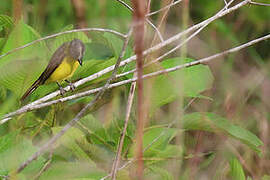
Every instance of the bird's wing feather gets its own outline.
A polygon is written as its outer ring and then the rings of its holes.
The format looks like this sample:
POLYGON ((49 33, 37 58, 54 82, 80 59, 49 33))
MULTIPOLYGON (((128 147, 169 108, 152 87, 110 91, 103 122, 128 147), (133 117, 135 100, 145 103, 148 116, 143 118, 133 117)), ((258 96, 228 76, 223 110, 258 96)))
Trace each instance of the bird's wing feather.
POLYGON ((40 75, 39 79, 41 80, 41 84, 44 84, 45 82, 51 75, 61 63, 65 57, 66 57, 69 44, 68 42, 63 44, 55 51, 55 52, 52 57, 43 73, 40 75))
POLYGON ((52 57, 43 73, 40 76, 32 85, 25 93, 22 97, 21 99, 22 101, 30 94, 35 90, 36 90, 38 86, 45 83, 45 82, 51 75, 55 70, 61 63, 68 53, 68 48, 69 44, 68 42, 63 44, 62 44, 55 52, 52 57))

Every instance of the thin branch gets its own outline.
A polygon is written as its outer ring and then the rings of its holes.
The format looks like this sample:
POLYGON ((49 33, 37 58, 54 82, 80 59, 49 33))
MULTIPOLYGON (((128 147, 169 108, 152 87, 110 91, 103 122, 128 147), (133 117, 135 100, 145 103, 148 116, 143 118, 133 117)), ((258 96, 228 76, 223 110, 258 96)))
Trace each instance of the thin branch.
POLYGON ((50 152, 48 160, 40 171, 35 177, 35 178, 33 179, 38 180, 42 174, 46 171, 47 171, 47 170, 50 166, 52 161, 53 149, 54 151, 53 147, 50 152))
POLYGON ((226 6, 227 4, 227 0, 223 0, 225 4, 226 6))
MULTIPOLYGON (((246 0, 230 8, 225 10, 198 24, 194 25, 186 30, 177 34, 161 43, 158 44, 144 51, 143 55, 147 55, 168 45, 178 40, 184 35, 189 33, 197 29, 198 29, 206 24, 208 24, 213 21, 224 16, 229 13, 249 3, 249 0, 246 0)), ((17 114, 20 114, 27 111, 27 109, 31 109, 34 105, 40 104, 49 100, 59 95, 60 91, 58 90, 54 92, 53 92, 48 95, 41 98, 29 104, 24 106, 18 110, 7 114, 2 118, 4 118, 0 123, 1 124, 2 124, 6 122, 11 118, 8 118, 17 114)), ((114 65, 109 67, 108 67, 94 74, 80 80, 74 83, 74 86, 77 87, 85 83, 100 77, 101 76, 113 70, 114 69, 114 65)), ((135 60, 136 56, 135 55, 128 58, 120 63, 120 66, 123 66, 135 60)), ((64 88, 65 92, 70 90, 70 86, 68 86, 64 88)))
MULTIPOLYGON (((183 64, 172 68, 159 71, 144 75, 143 77, 144 79, 148 78, 162 74, 167 74, 165 73, 176 71, 176 70, 196 65, 206 63, 216 58, 224 56, 230 53, 233 53, 257 43, 264 40, 270 39, 270 34, 267 35, 236 47, 208 57, 200 59, 199 60, 188 63, 183 64)), ((44 103, 39 104, 32 106, 30 106, 24 109, 18 109, 20 110, 14 112, 11 116, 6 118, 1 121, 0 120, 0 124, 2 124, 6 122, 12 116, 21 114, 26 112, 45 107, 61 102, 63 102, 74 99, 82 97, 99 92, 102 88, 97 88, 93 89, 76 94, 66 97, 51 101, 44 103)), ((116 87, 133 82, 137 80, 137 78, 133 78, 131 79, 125 80, 109 85, 108 88, 112 88, 116 87)))
POLYGON ((72 127, 76 124, 76 122, 80 120, 87 110, 88 109, 96 103, 102 96, 107 89, 110 84, 110 82, 114 79, 120 64, 121 60, 124 56, 129 40, 130 36, 132 32, 132 28, 131 28, 126 36, 126 39, 123 45, 123 47, 120 55, 115 65, 115 67, 112 73, 112 74, 105 84, 92 101, 85 106, 69 123, 65 125, 61 131, 54 136, 45 144, 40 148, 40 150, 35 153, 28 159, 23 163, 20 165, 16 172, 19 173, 25 168, 33 161, 39 157, 42 154, 49 148, 72 127))
POLYGON ((119 143, 116 157, 112 167, 112 170, 111 175, 112 173, 112 179, 115 180, 116 178, 118 167, 122 151, 124 141, 129 119, 132 105, 134 97, 134 95, 136 87, 136 82, 133 82, 130 88, 128 99, 125 118, 124 125, 124 127, 122 131, 119 143))
POLYGON ((249 3, 254 5, 265 6, 270 6, 270 4, 264 3, 262 3, 251 1, 249 3))
MULTIPOLYGON (((162 43, 164 40, 161 34, 156 26, 148 19, 146 19, 146 22, 155 30, 158 35, 159 38, 162 43)), ((128 4, 121 0, 115 0, 117 1, 128 9, 133 12, 134 11, 133 8, 128 5, 128 4)))
POLYGON ((95 28, 85 28, 81 29, 78 29, 72 30, 61 32, 44 37, 33 41, 24 45, 13 49, 1 55, 0 54, 0 59, 6 56, 19 50, 27 47, 42 41, 45 40, 55 37, 65 34, 67 34, 77 32, 82 32, 93 31, 104 32, 108 32, 116 35, 124 39, 125 37, 125 35, 121 33, 114 30, 109 29, 95 28))
MULTIPOLYGON (((123 169, 129 165, 136 160, 132 159, 130 160, 129 161, 119 168, 116 170, 119 170, 123 169)), ((111 172, 110 174, 109 174, 106 176, 105 176, 99 180, 104 180, 112 176, 111 172)))
POLYGON ((156 11, 150 13, 146 15, 147 17, 151 16, 160 12, 168 9, 177 4, 181 2, 183 0, 178 0, 168 5, 163 7, 156 11))

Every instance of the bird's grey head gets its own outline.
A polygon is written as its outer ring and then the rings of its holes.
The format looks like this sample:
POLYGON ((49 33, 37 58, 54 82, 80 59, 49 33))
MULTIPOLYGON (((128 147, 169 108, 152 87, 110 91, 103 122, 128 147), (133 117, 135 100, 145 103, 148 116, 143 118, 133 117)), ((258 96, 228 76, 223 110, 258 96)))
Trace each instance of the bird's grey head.
POLYGON ((71 41, 70 44, 69 48, 70 54, 72 58, 77 59, 81 66, 82 64, 82 59, 85 51, 85 47, 82 41, 78 39, 75 39, 71 41))

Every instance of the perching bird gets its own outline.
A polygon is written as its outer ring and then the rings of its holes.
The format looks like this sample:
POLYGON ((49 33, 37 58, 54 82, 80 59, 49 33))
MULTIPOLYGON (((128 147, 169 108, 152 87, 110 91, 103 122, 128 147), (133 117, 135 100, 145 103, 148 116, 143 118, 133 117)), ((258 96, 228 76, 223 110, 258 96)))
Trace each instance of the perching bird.
POLYGON ((74 89, 74 85, 70 82, 67 80, 73 75, 79 64, 82 66, 82 59, 85 51, 85 47, 82 41, 78 39, 75 39, 70 42, 63 43, 55 52, 52 57, 43 73, 40 76, 25 93, 21 98, 22 101, 29 95, 34 91, 41 85, 46 83, 55 82, 57 83, 60 89, 61 94, 63 95, 64 91, 64 90, 60 84, 60 82, 64 80, 69 83, 70 86, 73 91, 74 89))

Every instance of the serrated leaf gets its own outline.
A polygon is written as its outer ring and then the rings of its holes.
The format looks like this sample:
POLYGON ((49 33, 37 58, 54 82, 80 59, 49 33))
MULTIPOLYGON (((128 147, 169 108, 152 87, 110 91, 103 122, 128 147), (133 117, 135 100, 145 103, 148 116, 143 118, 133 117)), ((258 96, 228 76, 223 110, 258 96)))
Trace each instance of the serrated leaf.
MULTIPOLYGON (((124 124, 124 120, 120 119, 113 119, 110 123, 110 124, 106 129, 107 133, 109 137, 108 139, 108 143, 110 143, 113 147, 116 152, 117 146, 119 143, 120 138, 122 130, 123 130, 124 124)), ((127 128, 123 145, 122 152, 126 152, 127 149, 132 145, 133 141, 134 134, 135 130, 135 127, 134 122, 130 121, 129 122, 127 128)))
POLYGON ((240 163, 238 160, 239 159, 234 158, 232 160, 231 158, 229 165, 230 163, 230 176, 231 176, 233 180, 244 180, 246 179, 245 176, 242 165, 240 163))
MULTIPOLYGON (((91 165, 95 167, 95 164, 83 150, 78 144, 79 143, 88 143, 83 132, 76 128, 71 128, 70 130, 65 133, 57 143, 59 146, 60 144, 71 150, 72 152, 78 159, 83 160, 87 160, 91 165)), ((53 128, 52 129, 53 133, 56 134, 60 131, 61 131, 62 127, 55 127, 53 128)))
POLYGON ((87 131, 91 133, 90 137, 94 144, 102 144, 108 140, 108 135, 105 129, 101 123, 100 121, 95 118, 90 114, 88 114, 88 115, 82 118, 81 123, 89 130, 87 131))
POLYGON ((2 27, 5 31, 6 36, 13 27, 14 25, 14 23, 11 17, 10 17, 6 15, 0 15, 0 27, 2 27))
POLYGON ((258 148, 263 145, 262 141, 254 134, 249 131, 231 123, 231 122, 224 118, 212 113, 193 113, 191 114, 186 114, 183 119, 183 128, 187 130, 200 130, 214 132, 220 132, 225 133, 229 135, 233 138, 238 140, 247 145, 258 153, 262 151, 258 148))

